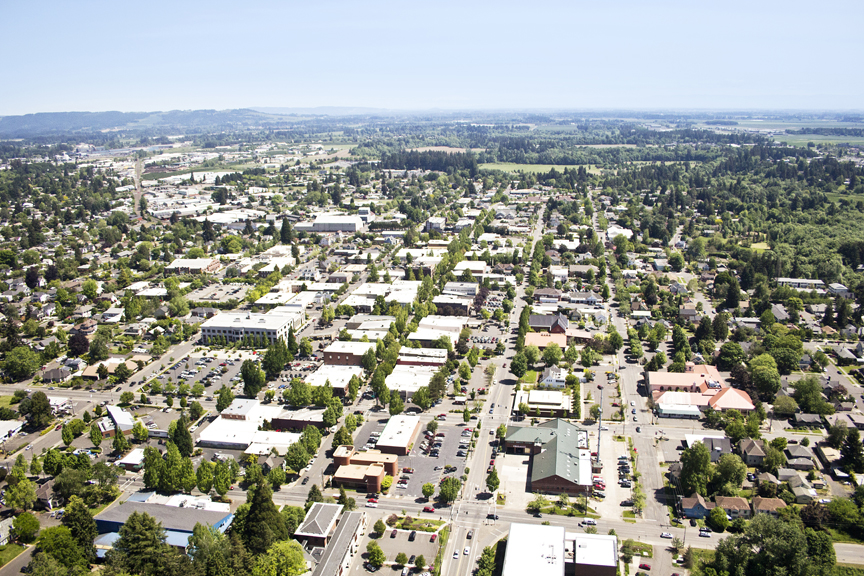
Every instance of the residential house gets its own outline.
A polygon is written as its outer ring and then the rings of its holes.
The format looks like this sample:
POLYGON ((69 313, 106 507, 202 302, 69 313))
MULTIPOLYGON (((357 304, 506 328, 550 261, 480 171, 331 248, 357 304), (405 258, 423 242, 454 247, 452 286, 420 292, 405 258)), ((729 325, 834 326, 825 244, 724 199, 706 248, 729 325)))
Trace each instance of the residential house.
POLYGON ((679 309, 679 317, 686 320, 694 323, 698 320, 699 314, 695 307, 691 304, 684 304, 679 309))
POLYGON ((820 429, 824 427, 821 416, 817 414, 803 414, 799 413, 794 415, 794 428, 805 428, 820 429))
POLYGON ((701 519, 705 519, 716 504, 706 501, 703 497, 697 493, 694 493, 691 497, 682 499, 680 503, 682 512, 686 518, 701 519))
POLYGON ((761 466, 766 455, 764 448, 764 443, 762 440, 746 439, 739 442, 739 449, 742 459, 747 466, 761 466))
POLYGON ((715 496, 715 502, 716 506, 724 510, 729 518, 733 520, 739 518, 749 519, 751 515, 751 510, 750 505, 745 498, 736 496, 732 497, 724 496, 715 496))
POLYGON ((669 285, 669 291, 673 294, 685 296, 689 296, 689 291, 685 285, 679 282, 675 281, 669 285))
POLYGON ((779 511, 787 506, 784 501, 778 498, 765 498, 757 496, 753 498, 752 505, 752 510, 753 516, 760 513, 766 513, 775 517, 775 518, 779 516, 779 511))
POLYGON ((567 370, 559 367, 548 367, 541 375, 538 384, 559 388, 563 388, 566 383, 567 370))

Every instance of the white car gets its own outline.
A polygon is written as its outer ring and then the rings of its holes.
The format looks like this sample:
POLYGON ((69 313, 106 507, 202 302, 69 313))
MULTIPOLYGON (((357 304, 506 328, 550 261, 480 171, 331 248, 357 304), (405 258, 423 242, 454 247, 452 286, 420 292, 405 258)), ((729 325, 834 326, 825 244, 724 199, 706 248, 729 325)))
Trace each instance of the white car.
POLYGON ((454 551, 453 557, 454 559, 458 559, 459 558, 459 554, 458 549, 454 551))
POLYGON ((631 407, 635 407, 635 401, 631 401, 630 404, 631 407))
POLYGON ((664 533, 661 533, 660 537, 666 539, 671 539, 673 538, 672 534, 671 534, 667 532, 662 532, 664 533))
POLYGON ((464 550, 464 555, 468 555, 470 552, 470 547, 465 547, 464 550))
POLYGON ((366 507, 373 508, 377 508, 378 506, 378 504, 374 502, 367 502, 366 505, 366 507))

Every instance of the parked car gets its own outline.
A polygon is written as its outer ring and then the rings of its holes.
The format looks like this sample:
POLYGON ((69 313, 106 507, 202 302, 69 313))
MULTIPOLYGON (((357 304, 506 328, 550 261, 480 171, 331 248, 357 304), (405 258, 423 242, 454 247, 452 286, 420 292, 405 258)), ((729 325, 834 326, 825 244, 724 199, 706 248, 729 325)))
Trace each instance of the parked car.
POLYGON ((391 533, 391 538, 395 538, 397 535, 397 531, 395 528, 391 533))
POLYGON ((432 513, 433 513, 436 511, 434 507, 430 506, 426 506, 423 508, 423 512, 432 513))

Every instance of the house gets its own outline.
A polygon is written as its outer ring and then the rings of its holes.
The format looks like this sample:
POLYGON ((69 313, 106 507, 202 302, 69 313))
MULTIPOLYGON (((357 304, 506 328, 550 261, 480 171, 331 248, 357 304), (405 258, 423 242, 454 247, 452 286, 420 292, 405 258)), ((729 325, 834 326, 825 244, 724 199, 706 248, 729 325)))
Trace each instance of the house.
POLYGON ((817 414, 799 414, 794 415, 794 428, 809 428, 820 429, 824 427, 821 416, 817 414))
POLYGON ((760 513, 766 513, 775 517, 775 518, 779 516, 779 511, 787 506, 784 501, 778 498, 765 498, 757 496, 753 498, 752 505, 752 512, 753 516, 760 513))
POLYGON ((733 520, 739 518, 749 519, 751 515, 751 510, 750 505, 747 500, 741 497, 715 496, 715 502, 716 506, 724 510, 729 518, 733 520))
POLYGON ((71 331, 73 334, 80 333, 86 335, 94 335, 97 329, 98 324, 95 320, 87 318, 89 319, 85 320, 77 325, 75 325, 71 331))
POLYGON ((562 314, 554 315, 529 315, 529 326, 534 332, 566 333, 569 325, 569 320, 562 314))
POLYGON ((664 259, 655 259, 653 262, 653 266, 656 271, 662 272, 668 270, 669 268, 668 260, 664 259))
POLYGON ((535 290, 533 296, 534 300, 543 303, 558 303, 561 297, 561 291, 554 288, 543 288, 535 290))
POLYGON ((817 494, 815 490, 811 488, 807 488, 803 486, 796 486, 791 488, 792 493, 795 497, 795 502, 798 504, 805 505, 812 501, 816 498, 817 494))
POLYGON ((50 382, 54 383, 59 382, 65 382, 71 380, 72 376, 72 372, 68 368, 62 367, 54 368, 47 371, 42 374, 42 380, 45 382, 50 382))
POLYGON ((773 304, 770 309, 776 321, 781 323, 785 323, 789 321, 790 316, 782 304, 773 304))
POLYGON ((698 320, 699 314, 695 307, 690 304, 684 304, 679 309, 679 317, 686 320, 694 323, 698 320))
POLYGON ((799 361, 799 369, 803 371, 807 371, 811 368, 812 364, 812 360, 809 354, 804 354, 799 361))
POLYGON ((680 505, 682 512, 686 518, 703 519, 708 516, 711 510, 715 507, 715 503, 707 502, 699 493, 694 493, 691 497, 681 499, 680 505))
POLYGON ((741 454, 742 459, 747 466, 761 466, 766 455, 764 448, 764 444, 763 440, 745 439, 739 443, 739 451, 741 454))
POLYGON ((689 295, 689 291, 685 285, 679 282, 675 281, 669 285, 669 291, 673 294, 685 296, 689 295))
POLYGON ((560 388, 564 387, 566 382, 567 370, 559 367, 547 367, 539 378, 539 384, 560 388))
POLYGON ((780 482, 789 482, 794 479, 800 480, 800 477, 796 471, 788 468, 779 468, 777 471, 777 477, 780 482))

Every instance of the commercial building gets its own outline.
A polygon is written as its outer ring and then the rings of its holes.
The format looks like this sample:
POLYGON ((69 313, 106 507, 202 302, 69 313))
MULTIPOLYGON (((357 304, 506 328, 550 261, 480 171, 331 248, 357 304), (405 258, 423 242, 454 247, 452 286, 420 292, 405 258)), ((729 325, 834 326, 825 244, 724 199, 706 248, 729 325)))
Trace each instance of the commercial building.
POLYGON ((432 378, 439 368, 435 367, 408 365, 401 365, 397 363, 393 371, 385 380, 385 384, 391 393, 395 392, 399 394, 404 401, 409 401, 413 396, 421 387, 428 386, 432 378))
POLYGON ((333 343, 323 350, 324 363, 330 365, 362 366, 362 356, 369 350, 375 348, 375 343, 338 341, 333 343))
POLYGON ((355 233, 363 230, 364 224, 363 220, 358 216, 336 213, 324 213, 316 215, 314 222, 300 222, 294 228, 299 231, 316 232, 344 232, 355 233))
POLYGON ((525 333, 524 346, 536 346, 542 350, 552 344, 558 345, 561 350, 566 350, 567 346, 567 336, 562 333, 534 332, 525 333))
POLYGON ((376 446, 378 450, 385 453, 401 455, 407 455, 414 443, 421 429, 420 416, 398 415, 391 417, 383 430, 376 446))
POLYGON ((818 290, 823 290, 825 287, 824 283, 820 280, 816 279, 782 278, 778 278, 777 281, 778 286, 783 286, 807 291, 818 290))
POLYGON ((255 446, 250 453, 268 453, 272 447, 283 454, 288 447, 299 439, 299 434, 258 430, 265 421, 270 421, 276 429, 282 428, 275 423, 284 410, 277 405, 263 405, 256 399, 235 399, 229 407, 224 410, 217 419, 202 429, 197 440, 197 446, 242 450, 255 446))
POLYGON ((512 409, 513 414, 518 413, 520 404, 526 404, 529 409, 529 415, 554 418, 559 417, 568 417, 572 409, 572 397, 569 393, 565 393, 561 391, 539 390, 520 390, 515 392, 512 409))
POLYGON ((116 462, 117 466, 122 468, 127 471, 134 472, 141 470, 144 462, 144 449, 136 448, 120 460, 116 462))
POLYGON ((334 463, 339 467, 331 479, 332 485, 363 489, 374 494, 381 490, 381 484, 386 475, 397 476, 398 472, 398 456, 394 454, 387 454, 377 450, 357 451, 351 446, 338 446, 334 452, 334 463))
POLYGON ((332 365, 324 364, 309 376, 304 378, 307 383, 313 386, 324 386, 328 381, 332 388, 334 396, 343 397, 347 397, 347 389, 350 381, 353 376, 361 377, 364 369, 358 366, 332 365))
POLYGON ((397 360, 397 365, 414 366, 426 366, 439 367, 444 365, 447 360, 447 350, 435 348, 413 348, 403 347, 400 350, 397 360))
POLYGON ((263 338, 270 343, 274 343, 279 339, 287 339, 289 332, 292 328, 296 330, 302 325, 305 315, 301 312, 286 314, 262 314, 247 312, 225 312, 210 318, 201 325, 201 331, 206 344, 215 338, 224 338, 229 342, 235 342, 247 337, 263 338))
POLYGON ((509 426, 504 441, 505 450, 509 453, 530 454, 532 459, 529 491, 534 491, 558 494, 564 492, 570 494, 582 493, 591 491, 593 485, 591 477, 592 471, 587 430, 560 419, 554 419, 532 427, 509 426))
POLYGON ((704 393, 710 390, 719 391, 727 386, 715 367, 710 365, 687 363, 684 373, 656 372, 647 372, 647 383, 650 392, 663 391, 678 391, 704 393))
POLYGON ((360 551, 360 543, 367 527, 367 514, 363 511, 353 511, 344 513, 339 520, 335 530, 332 534, 328 545, 325 549, 320 561, 311 576, 342 576, 349 573, 354 556, 360 551))
POLYGON ((105 407, 108 413, 108 417, 100 419, 98 423, 100 429, 104 437, 113 437, 115 433, 115 429, 120 430, 123 435, 131 435, 134 424, 134 418, 129 412, 118 406, 109 405, 105 407))
POLYGON ((308 511, 303 521, 295 532, 294 538, 304 544, 304 547, 326 547, 334 530, 343 506, 338 504, 315 502, 308 511))
POLYGON ((315 426, 319 428, 324 428, 323 414, 326 408, 312 408, 305 407, 294 410, 282 410, 271 422, 273 427, 278 430, 298 430, 302 431, 306 426, 315 426))
POLYGON ((165 269, 165 273, 190 274, 197 274, 214 273, 220 269, 221 265, 219 259, 207 258, 203 258, 187 259, 179 258, 171 262, 165 269))
POLYGON ((510 532, 501 576, 523 576, 527 574, 535 576, 616 576, 618 565, 617 536, 566 532, 564 527, 556 526, 511 523, 510 532))
POLYGON ((230 512, 199 509, 192 511, 183 507, 127 500, 120 505, 110 506, 95 517, 97 531, 106 536, 100 539, 100 547, 103 555, 119 537, 119 530, 133 513, 145 513, 155 518, 166 532, 166 543, 185 553, 189 538, 192 534, 194 526, 199 522, 213 527, 224 533, 233 521, 234 515, 230 512))

